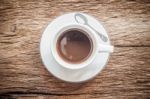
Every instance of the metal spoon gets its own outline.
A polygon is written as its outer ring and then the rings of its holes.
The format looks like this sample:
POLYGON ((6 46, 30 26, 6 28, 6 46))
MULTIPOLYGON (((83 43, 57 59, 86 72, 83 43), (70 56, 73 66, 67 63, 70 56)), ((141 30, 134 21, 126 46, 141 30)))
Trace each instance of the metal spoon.
POLYGON ((77 23, 83 24, 86 25, 96 32, 104 42, 107 42, 108 38, 107 40, 107 37, 100 33, 91 26, 88 24, 88 22, 87 18, 83 15, 79 13, 76 13, 75 15, 75 19, 77 23), (80 17, 83 21, 85 23, 81 23, 80 20, 77 19, 77 17, 80 17))

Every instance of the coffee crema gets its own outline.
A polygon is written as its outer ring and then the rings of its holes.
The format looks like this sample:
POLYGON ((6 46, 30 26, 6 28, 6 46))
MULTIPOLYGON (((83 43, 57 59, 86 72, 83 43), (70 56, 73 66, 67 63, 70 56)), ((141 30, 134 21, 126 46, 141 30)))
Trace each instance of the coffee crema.
POLYGON ((57 51, 60 57, 65 61, 71 63, 79 63, 83 62, 88 59, 92 52, 93 48, 93 44, 91 38, 90 38, 86 35, 84 31, 79 30, 75 29, 70 29, 72 30, 68 30, 64 32, 58 37, 57 43, 56 47, 57 45, 57 51))

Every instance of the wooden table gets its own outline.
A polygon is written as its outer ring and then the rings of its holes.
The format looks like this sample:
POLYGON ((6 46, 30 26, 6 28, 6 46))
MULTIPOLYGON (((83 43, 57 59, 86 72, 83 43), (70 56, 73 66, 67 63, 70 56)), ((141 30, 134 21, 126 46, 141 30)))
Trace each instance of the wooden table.
POLYGON ((66 98, 71 99, 109 99, 145 99, 150 98, 150 0, 107 0, 109 1, 101 0, 34 0, 0 0, 0 94, 0 98, 9 99, 13 98, 20 99, 56 99, 54 98, 62 99, 66 98), (43 31, 47 25, 51 21, 58 16, 72 11, 79 11, 83 12, 88 13, 94 16, 104 24, 110 36, 112 43, 115 47, 115 51, 112 55, 108 64, 104 70, 94 79, 86 83, 78 84, 72 84, 63 82, 53 77, 46 69, 43 65, 41 61, 39 50, 39 45, 41 36, 43 31))

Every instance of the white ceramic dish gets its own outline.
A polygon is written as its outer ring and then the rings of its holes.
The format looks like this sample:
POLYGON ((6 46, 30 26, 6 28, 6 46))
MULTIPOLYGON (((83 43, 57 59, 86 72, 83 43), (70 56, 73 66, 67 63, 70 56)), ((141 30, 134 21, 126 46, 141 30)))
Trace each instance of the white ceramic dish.
MULTIPOLYGON (((54 38, 59 31, 66 26, 73 25, 82 25, 85 27, 90 27, 92 32, 96 33, 97 32, 102 34, 98 37, 98 39, 100 44, 109 45, 110 45, 110 41, 108 35, 106 31, 100 22, 91 16, 84 13, 78 13, 74 12, 76 13, 71 13, 63 15, 59 17, 58 17, 49 24, 45 30, 42 36, 40 46, 40 51, 43 63, 50 73, 59 79, 69 82, 77 83, 86 81, 96 76, 104 67, 108 61, 110 54, 110 53, 103 52, 97 53, 97 54, 92 62, 85 67, 76 69, 68 69, 61 66, 54 57, 51 50, 52 46, 51 45, 54 40, 54 38), (80 22, 77 21, 75 16, 79 14, 82 14, 84 17, 81 16, 81 18, 80 22), (84 18, 83 20, 81 19, 84 18), (85 19, 86 17, 86 21, 85 19), (85 21, 87 22, 84 22, 85 21)), ((98 36, 97 33, 96 35, 98 36)))

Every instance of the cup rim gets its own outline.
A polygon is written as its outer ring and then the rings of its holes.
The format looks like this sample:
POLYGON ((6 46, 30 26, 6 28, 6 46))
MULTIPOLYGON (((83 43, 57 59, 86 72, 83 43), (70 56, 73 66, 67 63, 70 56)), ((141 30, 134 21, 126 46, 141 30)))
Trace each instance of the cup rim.
POLYGON ((93 31, 88 27, 80 24, 69 24, 71 25, 67 25, 61 28, 56 34, 53 39, 51 43, 51 51, 53 56, 55 60, 59 65, 68 69, 79 69, 83 68, 87 66, 91 63, 92 63, 92 62, 96 56, 96 55, 98 52, 98 41, 97 37, 93 31), (60 35, 66 31, 70 29, 75 29, 82 30, 90 36, 93 44, 93 47, 91 55, 84 61, 79 63, 75 63, 75 64, 67 62, 61 58, 57 51, 56 45, 57 43, 57 41, 60 35))

